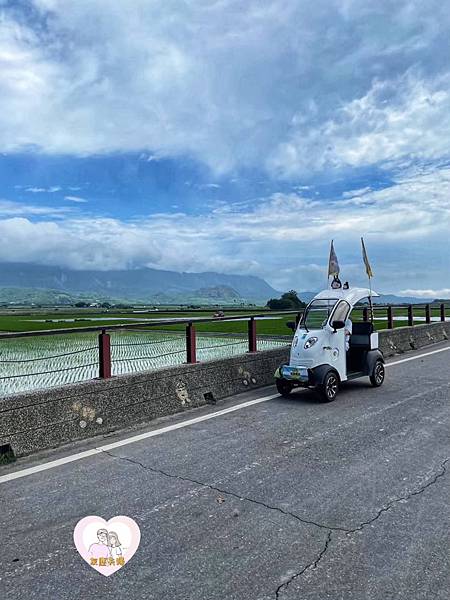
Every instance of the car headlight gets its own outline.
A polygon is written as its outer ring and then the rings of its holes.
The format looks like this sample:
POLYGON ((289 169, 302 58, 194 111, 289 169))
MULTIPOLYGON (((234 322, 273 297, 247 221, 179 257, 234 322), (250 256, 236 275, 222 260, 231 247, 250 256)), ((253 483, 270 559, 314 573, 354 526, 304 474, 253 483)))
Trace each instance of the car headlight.
POLYGON ((311 337, 305 342, 304 347, 304 349, 308 349, 314 345, 318 340, 318 338, 316 337, 311 337))

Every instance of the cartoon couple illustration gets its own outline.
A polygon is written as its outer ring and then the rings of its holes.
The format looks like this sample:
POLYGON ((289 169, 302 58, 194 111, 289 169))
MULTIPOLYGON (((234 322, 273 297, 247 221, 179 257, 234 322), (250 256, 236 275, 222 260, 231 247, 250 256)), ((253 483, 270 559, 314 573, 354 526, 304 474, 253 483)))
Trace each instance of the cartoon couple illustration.
POLYGON ((89 548, 89 554, 91 558, 112 558, 114 559, 122 556, 122 547, 116 532, 112 531, 108 532, 108 529, 100 528, 97 533, 98 542, 92 543, 89 548))

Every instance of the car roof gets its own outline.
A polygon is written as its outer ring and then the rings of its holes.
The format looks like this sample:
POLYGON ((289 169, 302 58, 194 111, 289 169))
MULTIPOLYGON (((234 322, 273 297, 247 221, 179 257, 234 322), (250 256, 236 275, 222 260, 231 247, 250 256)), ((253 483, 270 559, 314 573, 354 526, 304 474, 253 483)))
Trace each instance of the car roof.
POLYGON ((352 307, 361 300, 370 296, 374 297, 378 297, 380 295, 374 291, 367 288, 351 288, 347 289, 339 289, 335 290, 331 289, 324 290, 317 294, 312 300, 323 299, 329 299, 346 300, 352 307))

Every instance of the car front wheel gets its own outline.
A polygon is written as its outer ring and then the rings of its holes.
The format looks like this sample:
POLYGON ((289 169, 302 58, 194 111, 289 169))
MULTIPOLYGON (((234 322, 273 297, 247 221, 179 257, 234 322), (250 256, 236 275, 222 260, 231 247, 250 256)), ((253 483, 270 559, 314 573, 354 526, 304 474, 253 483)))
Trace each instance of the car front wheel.
POLYGON ((292 383, 284 379, 276 379, 276 386, 278 393, 284 397, 288 397, 292 391, 293 387, 292 383))
POLYGON ((330 402, 334 401, 337 395, 339 388, 339 379, 336 373, 330 370, 325 377, 323 383, 317 386, 317 390, 319 397, 322 402, 330 402))

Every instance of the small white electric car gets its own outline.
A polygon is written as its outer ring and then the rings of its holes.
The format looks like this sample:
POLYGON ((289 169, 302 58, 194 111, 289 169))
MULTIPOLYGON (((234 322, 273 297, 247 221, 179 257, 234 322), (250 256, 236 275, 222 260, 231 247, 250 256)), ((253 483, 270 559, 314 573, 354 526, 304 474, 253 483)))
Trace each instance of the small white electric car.
MULTIPOLYGON (((348 288, 350 289, 325 290, 316 295, 306 308, 297 328, 294 323, 287 323, 295 332, 291 347, 289 364, 281 365, 275 373, 277 391, 283 396, 288 396, 295 387, 314 388, 323 402, 330 402, 335 399, 341 382, 369 375, 371 384, 376 387, 381 386, 385 376, 384 357, 378 346, 378 333, 374 331, 373 322, 365 321, 349 322, 351 312, 357 303, 369 297, 370 290, 362 288, 348 288)), ((379 296, 372 291, 371 296, 379 296)))

